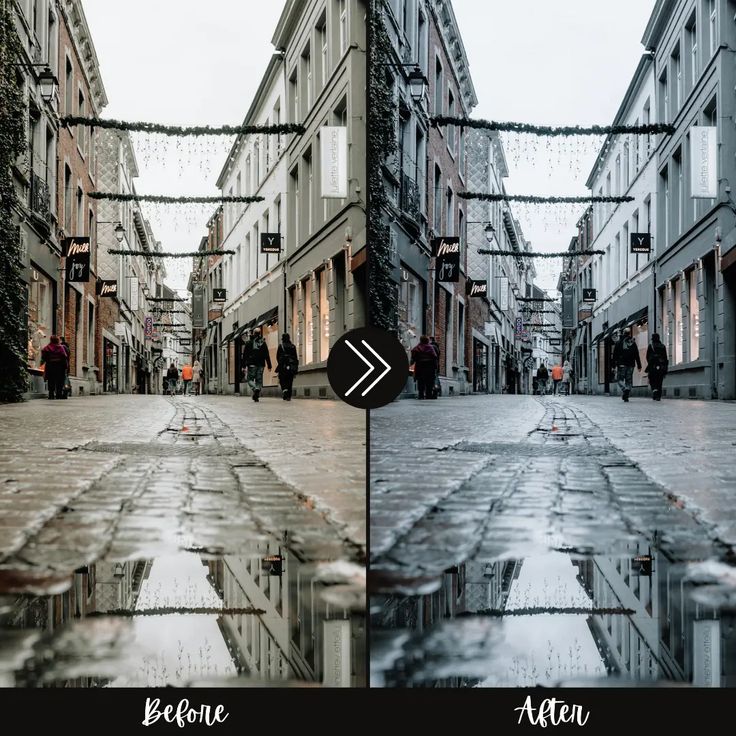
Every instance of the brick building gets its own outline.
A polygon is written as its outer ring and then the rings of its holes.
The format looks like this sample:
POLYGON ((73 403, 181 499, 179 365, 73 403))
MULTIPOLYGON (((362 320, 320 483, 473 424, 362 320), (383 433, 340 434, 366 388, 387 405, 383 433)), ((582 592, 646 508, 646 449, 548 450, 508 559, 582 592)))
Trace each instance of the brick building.
MULTIPOLYGON (((74 395, 97 393, 101 385, 101 352, 102 338, 97 327, 97 301, 96 292, 97 262, 96 203, 88 194, 96 189, 96 175, 95 130, 82 126, 71 126, 59 130, 57 149, 57 210, 59 217, 60 238, 89 236, 91 249, 91 273, 87 283, 68 283, 62 270, 62 296, 59 306, 64 335, 71 349, 70 376, 74 395)), ((60 115, 98 116, 108 103, 92 39, 80 0, 60 0, 57 4, 59 23, 58 55, 60 115)))
MULTIPOLYGON (((440 347, 440 379, 444 393, 468 393, 472 387, 472 337, 468 325, 468 300, 465 294, 467 271, 467 222, 465 201, 458 199, 458 193, 466 190, 465 133, 454 126, 429 128, 427 145, 427 202, 429 239, 444 236, 459 236, 461 245, 460 276, 458 283, 441 283, 436 280, 436 271, 430 270, 429 332, 434 335, 440 347)), ((430 115, 469 116, 477 102, 462 41, 450 0, 437 0, 429 3, 428 56, 427 66, 429 83, 428 106, 430 115)))

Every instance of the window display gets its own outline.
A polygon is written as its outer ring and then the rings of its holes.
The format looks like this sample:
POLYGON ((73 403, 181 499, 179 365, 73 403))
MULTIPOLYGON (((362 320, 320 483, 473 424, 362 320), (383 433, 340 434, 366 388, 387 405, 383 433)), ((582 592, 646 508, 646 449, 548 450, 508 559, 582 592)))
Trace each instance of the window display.
POLYGON ((398 312, 399 326, 398 337, 408 354, 418 343, 423 331, 424 283, 408 269, 401 267, 401 282, 399 286, 398 312))
POLYGON ((31 278, 28 288, 28 368, 40 370, 41 352, 42 348, 48 343, 53 330, 54 285, 51 279, 31 265, 31 278))

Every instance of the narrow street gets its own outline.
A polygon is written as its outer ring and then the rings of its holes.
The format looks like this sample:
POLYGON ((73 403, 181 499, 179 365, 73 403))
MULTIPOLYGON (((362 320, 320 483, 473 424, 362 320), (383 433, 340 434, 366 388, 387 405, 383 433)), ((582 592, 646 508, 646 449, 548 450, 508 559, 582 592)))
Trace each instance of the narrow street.
POLYGON ((0 679, 4 684, 145 685, 183 684, 228 676, 273 681, 303 679, 330 682, 322 648, 339 644, 358 653, 339 677, 361 681, 364 664, 365 469, 361 444, 364 416, 336 402, 262 400, 258 405, 238 397, 99 396, 65 402, 36 401, 0 408, 4 433, 0 445, 0 499, 3 534, 0 552, 0 679))
MULTIPOLYGON (((372 414, 371 535, 372 627, 380 653, 372 660, 374 684, 536 685, 612 676, 628 680, 699 681, 705 648, 701 620, 727 627, 731 618, 717 610, 734 592, 732 571, 721 563, 731 559, 736 536, 736 514, 730 502, 734 488, 732 468, 736 406, 731 403, 633 400, 628 405, 609 397, 541 397, 496 395, 423 402, 404 401, 372 414), (421 426, 423 441, 411 430, 421 426)), ((724 666, 723 677, 735 675, 733 662, 724 658, 724 666)))

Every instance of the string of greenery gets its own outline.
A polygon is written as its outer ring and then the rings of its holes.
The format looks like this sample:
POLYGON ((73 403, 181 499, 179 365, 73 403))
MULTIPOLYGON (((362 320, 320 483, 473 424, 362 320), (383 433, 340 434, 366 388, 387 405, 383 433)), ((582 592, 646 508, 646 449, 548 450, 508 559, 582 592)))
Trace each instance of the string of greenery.
POLYGON ((384 213, 389 209, 390 199, 385 184, 382 163, 388 160, 397 150, 396 125, 398 109, 392 86, 387 83, 388 70, 391 65, 393 51, 391 41, 384 24, 386 10, 383 0, 369 0, 368 25, 368 103, 372 114, 367 133, 368 189, 369 207, 367 221, 368 262, 368 325, 395 332, 398 328, 398 290, 392 278, 393 266, 391 254, 390 227, 384 213))
POLYGON ((573 252, 567 251, 546 253, 493 249, 478 249, 478 253, 483 255, 500 256, 510 256, 528 258, 571 258, 583 255, 604 255, 605 251, 596 249, 594 250, 581 250, 573 252))
POLYGON ((184 301, 188 301, 177 296, 172 297, 147 297, 149 302, 169 302, 184 301))
POLYGON ((662 123, 635 125, 603 125, 581 126, 546 126, 514 122, 491 121, 483 119, 472 119, 454 116, 438 115, 430 118, 430 122, 434 127, 451 125, 466 128, 484 129, 493 131, 518 133, 549 137, 566 136, 611 135, 623 135, 627 134, 646 135, 663 133, 668 134, 674 133, 675 126, 670 124, 662 123))
POLYGON ((127 193, 103 192, 93 191, 88 195, 91 199, 116 201, 121 202, 147 202, 163 204, 173 204, 230 203, 235 202, 244 203, 261 202, 265 198, 261 196, 184 196, 150 195, 127 193))
POLYGON ((95 117, 86 117, 69 115, 60 118, 60 124, 65 127, 77 125, 98 128, 112 129, 131 132, 141 132, 183 137, 198 136, 265 134, 278 135, 295 133, 302 134, 307 130, 302 124, 292 123, 287 123, 264 125, 178 126, 138 121, 125 121, 95 117))
POLYGON ((20 207, 13 179, 12 166, 26 149, 25 129, 28 123, 28 112, 25 102, 23 81, 19 81, 15 67, 24 52, 16 29, 14 15, 14 3, 9 0, 0 0, 0 244, 0 336, 0 402, 21 402, 28 386, 27 361, 27 287, 22 278, 22 260, 19 231, 14 214, 20 207))
POLYGON ((208 256, 231 255, 235 254, 235 250, 217 250, 188 252, 182 253, 158 252, 156 251, 152 252, 141 250, 109 249, 106 251, 112 255, 135 256, 141 256, 157 258, 203 258, 208 256))
POLYGON ((468 200, 478 200, 494 202, 500 201, 536 204, 574 204, 583 203, 587 204, 600 203, 621 203, 634 201, 634 196, 569 196, 565 197, 555 196, 516 195, 497 193, 459 192, 457 197, 468 200))
POLYGON ((547 297, 533 298, 535 297, 518 297, 516 301, 527 302, 555 302, 559 300, 547 297))

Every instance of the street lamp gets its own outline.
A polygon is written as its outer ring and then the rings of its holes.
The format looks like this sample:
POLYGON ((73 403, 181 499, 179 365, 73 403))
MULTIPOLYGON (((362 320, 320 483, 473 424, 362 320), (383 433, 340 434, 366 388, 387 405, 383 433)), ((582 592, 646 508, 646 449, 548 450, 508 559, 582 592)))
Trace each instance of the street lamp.
POLYGON ((58 85, 58 82, 53 72, 47 65, 39 75, 38 78, 41 96, 44 101, 49 102, 53 99, 58 85))
POLYGON ((428 87, 428 81, 418 65, 409 73, 407 78, 410 94, 414 102, 420 102, 424 97, 425 91, 428 87))
POLYGON ((125 229, 121 223, 118 223, 114 229, 114 233, 116 238, 119 243, 122 243, 125 233, 125 229))
POLYGON ((495 229, 490 221, 489 221, 484 229, 484 232, 486 239, 489 244, 492 243, 493 239, 495 235, 495 229))

